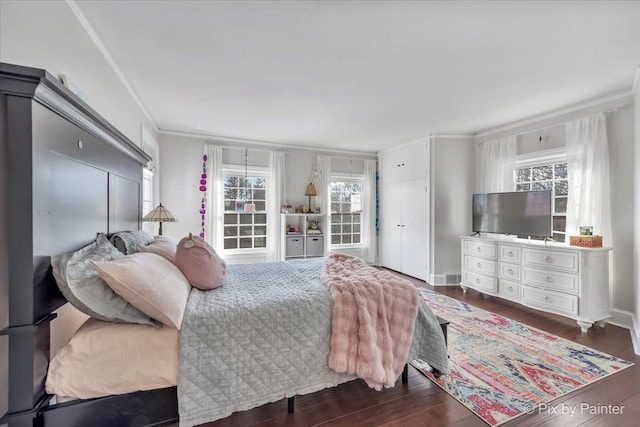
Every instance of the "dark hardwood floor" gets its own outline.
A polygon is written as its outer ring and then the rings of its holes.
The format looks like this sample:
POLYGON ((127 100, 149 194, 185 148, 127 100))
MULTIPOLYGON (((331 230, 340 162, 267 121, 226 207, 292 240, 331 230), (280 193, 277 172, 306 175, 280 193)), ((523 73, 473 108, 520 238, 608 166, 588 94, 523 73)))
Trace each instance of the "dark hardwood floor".
MULTIPOLYGON (((403 386, 399 380, 394 388, 377 392, 368 388, 363 381, 357 380, 329 389, 295 398, 295 412, 288 415, 286 399, 233 415, 204 426, 211 427, 250 426, 404 426, 482 426, 487 424, 413 368, 409 366, 409 383, 403 386)), ((471 290, 465 295, 459 287, 435 287, 436 291, 490 311, 496 312, 529 325, 632 362, 637 365, 553 401, 560 412, 565 407, 578 407, 573 416, 544 412, 523 416, 503 425, 508 426, 640 426, 640 357, 634 354, 629 331, 609 324, 604 328, 594 327, 584 335, 573 320, 533 310, 514 303, 484 295, 471 290), (581 403, 589 405, 624 405, 621 415, 599 415, 586 412, 580 413, 581 403)), ((429 286, 419 280, 411 279, 419 287, 429 286)))

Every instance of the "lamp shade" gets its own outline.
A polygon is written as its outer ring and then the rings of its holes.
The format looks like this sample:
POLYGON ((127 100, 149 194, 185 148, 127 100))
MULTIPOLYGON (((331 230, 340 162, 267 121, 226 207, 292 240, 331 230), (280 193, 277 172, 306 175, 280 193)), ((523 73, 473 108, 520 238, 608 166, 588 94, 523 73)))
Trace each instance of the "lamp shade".
POLYGON ((305 196, 317 196, 317 192, 314 184, 313 183, 309 183, 306 189, 305 196))
POLYGON ((162 236, 162 222, 175 222, 177 221, 169 211, 160 203, 159 206, 154 209, 141 219, 145 222, 159 222, 159 235, 162 236))
POLYGON ((154 209, 142 218, 144 222, 175 222, 177 221, 169 211, 160 203, 159 206, 154 209))

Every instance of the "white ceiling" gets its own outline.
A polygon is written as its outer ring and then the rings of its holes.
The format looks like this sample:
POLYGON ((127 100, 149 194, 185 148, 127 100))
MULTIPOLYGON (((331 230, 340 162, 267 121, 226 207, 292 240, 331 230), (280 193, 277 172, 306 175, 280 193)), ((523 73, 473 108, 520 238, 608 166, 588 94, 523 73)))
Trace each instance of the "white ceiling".
POLYGON ((367 151, 377 151, 429 133, 471 133, 632 87, 635 68, 640 64, 640 2, 477 2, 295 2, 77 1, 79 7, 161 130, 170 130, 278 143, 367 151))

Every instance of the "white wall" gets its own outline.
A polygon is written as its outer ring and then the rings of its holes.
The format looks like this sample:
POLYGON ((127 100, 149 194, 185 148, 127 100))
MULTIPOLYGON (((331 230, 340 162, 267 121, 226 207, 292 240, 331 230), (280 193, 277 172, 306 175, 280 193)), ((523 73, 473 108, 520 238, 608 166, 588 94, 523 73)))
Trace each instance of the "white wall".
POLYGON ((62 1, 4 1, 0 1, 0 61, 20 65, 45 69, 54 76, 67 75, 86 95, 88 104, 135 143, 141 146, 141 123, 157 139, 155 128, 132 97, 66 2, 62 1))
POLYGON ((635 236, 634 243, 633 260, 634 268, 633 278, 635 298, 634 315, 635 320, 633 329, 635 350, 637 354, 640 354, 640 326, 638 322, 640 319, 640 66, 636 70, 634 102, 635 134, 635 153, 634 157, 635 161, 634 192, 634 211, 633 215, 635 228, 634 232, 635 236))
MULTIPOLYGON (((609 144, 611 168, 612 238, 613 248, 611 265, 612 275, 612 304, 614 309, 632 312, 634 308, 633 299, 634 292, 633 277, 634 264, 632 255, 633 249, 632 237, 634 228, 633 210, 634 190, 632 183, 635 169, 633 158, 633 139, 634 119, 631 99, 627 98, 578 110, 566 114, 537 121, 532 121, 524 125, 477 138, 477 143, 498 137, 516 134, 525 134, 518 138, 518 153, 530 153, 536 151, 536 144, 539 151, 564 146, 564 123, 571 120, 601 111, 607 111, 607 133, 609 144), (542 128, 544 145, 540 147, 538 140, 540 127, 542 128)), ((635 225, 639 224, 636 218, 635 225)))
POLYGON ((431 202, 432 228, 431 232, 432 240, 430 252, 431 276, 429 282, 434 285, 446 284, 446 274, 461 274, 460 240, 458 236, 471 234, 471 204, 475 183, 475 146, 473 138, 454 138, 433 136, 431 143, 431 185, 432 197, 431 202))
POLYGON ((607 133, 610 155, 610 191, 612 226, 612 244, 614 249, 611 253, 612 259, 612 304, 614 308, 627 311, 633 311, 633 242, 634 228, 633 214, 634 192, 633 188, 634 182, 634 106, 629 106, 612 113, 607 114, 607 133))
MULTIPOLYGON (((202 158, 205 144, 218 144, 229 147, 228 143, 196 137, 180 136, 161 134, 159 140, 161 154, 160 158, 161 180, 161 201, 172 213, 179 222, 163 224, 163 234, 178 240, 191 232, 195 234, 199 233, 201 220, 198 211, 202 194, 199 190, 199 176, 202 165, 202 158)), ((284 200, 295 206, 308 203, 308 198, 304 194, 311 175, 311 169, 317 154, 326 154, 345 157, 338 153, 316 152, 308 150, 286 148, 285 187, 286 193, 284 200)), ((337 159, 332 162, 332 170, 342 173, 363 173, 364 164, 362 161, 355 158, 353 160, 337 159)), ((248 164, 265 165, 269 164, 264 151, 269 147, 237 144, 232 144, 241 148, 249 147, 248 164), (254 153, 251 148, 263 151, 254 153)), ((223 161, 244 164, 244 151, 225 150, 223 152, 223 161)), ((233 257, 225 258, 231 262, 264 262, 264 256, 250 257, 244 256, 240 259, 233 257)), ((320 204, 318 197, 311 201, 314 207, 320 204)), ((373 154, 367 158, 376 158, 373 154)))

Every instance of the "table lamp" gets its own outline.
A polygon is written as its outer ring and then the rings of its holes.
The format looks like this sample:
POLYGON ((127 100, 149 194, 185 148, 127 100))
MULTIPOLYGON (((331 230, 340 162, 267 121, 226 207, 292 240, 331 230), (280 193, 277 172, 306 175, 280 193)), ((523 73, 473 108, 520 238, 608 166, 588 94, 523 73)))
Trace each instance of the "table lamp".
POLYGON ((308 196, 309 198, 309 211, 312 211, 311 206, 311 196, 317 196, 317 192, 314 184, 313 183, 309 183, 306 189, 305 196, 308 196))
POLYGON ((175 222, 177 221, 169 211, 160 203, 159 206, 154 209, 144 216, 142 220, 145 222, 159 222, 159 235, 162 236, 162 222, 175 222))

